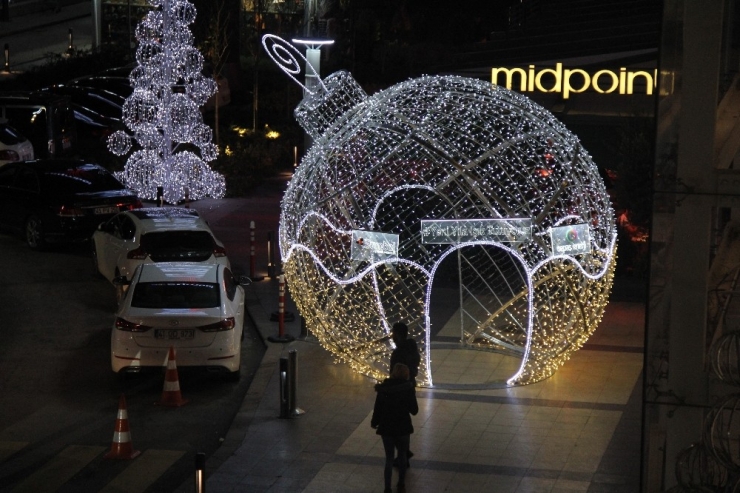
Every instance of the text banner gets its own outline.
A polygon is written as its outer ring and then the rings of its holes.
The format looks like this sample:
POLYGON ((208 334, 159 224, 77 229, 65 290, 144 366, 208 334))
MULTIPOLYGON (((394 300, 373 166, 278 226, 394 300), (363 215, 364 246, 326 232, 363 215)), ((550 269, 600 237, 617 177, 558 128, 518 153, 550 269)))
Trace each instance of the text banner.
POLYGON ((552 244, 553 254, 558 255, 568 255, 581 254, 590 252, 590 236, 589 229, 587 224, 572 225, 555 227, 550 230, 552 244))
POLYGON ((531 239, 531 219, 476 219, 454 220, 421 220, 422 244, 456 244, 475 241, 492 241, 504 243, 520 243, 531 239))

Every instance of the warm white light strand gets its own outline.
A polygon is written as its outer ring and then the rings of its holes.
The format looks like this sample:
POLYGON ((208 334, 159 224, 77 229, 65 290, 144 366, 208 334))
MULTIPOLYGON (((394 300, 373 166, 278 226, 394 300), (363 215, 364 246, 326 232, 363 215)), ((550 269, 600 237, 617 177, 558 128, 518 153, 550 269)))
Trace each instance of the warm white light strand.
POLYGON ((326 91, 307 95, 295 110, 296 118, 314 141, 291 180, 283 201, 279 237, 286 278, 295 304, 322 345, 357 371, 376 378, 387 376, 388 357, 393 345, 387 338, 390 325, 399 320, 406 322, 424 355, 419 375, 421 385, 432 385, 430 350, 433 341, 430 314, 434 276, 451 253, 460 253, 466 317, 470 307, 483 307, 463 326, 461 345, 485 350, 514 352, 522 356, 520 367, 506 382, 512 385, 531 383, 552 375, 592 334, 603 315, 612 285, 616 248, 616 226, 610 201, 597 169, 576 138, 552 114, 522 95, 483 81, 453 76, 416 78, 367 97, 347 72, 337 72, 324 79, 326 91), (457 244, 422 244, 421 219, 531 219, 532 238, 513 245, 484 239, 457 244), (396 234, 399 238, 398 257, 375 262, 351 260, 351 231, 360 229, 396 234), (553 256, 552 227, 587 225, 589 240, 586 253, 553 256))

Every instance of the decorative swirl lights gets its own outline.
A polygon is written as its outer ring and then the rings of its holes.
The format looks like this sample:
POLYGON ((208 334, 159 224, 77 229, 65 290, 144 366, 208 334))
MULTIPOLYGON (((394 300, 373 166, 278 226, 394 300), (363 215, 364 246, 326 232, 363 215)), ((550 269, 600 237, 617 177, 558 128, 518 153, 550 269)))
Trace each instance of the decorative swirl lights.
POLYGON ((302 53, 296 48, 285 40, 277 36, 270 34, 265 34, 262 39, 263 46, 270 57, 289 77, 304 89, 304 91, 310 94, 315 94, 308 87, 300 82, 295 76, 301 73, 301 68, 296 57, 300 58, 305 64, 304 66, 311 71, 311 75, 317 77, 323 89, 327 90, 320 78, 320 76, 302 53))
POLYGON ((219 150, 212 142, 212 131, 203 121, 199 108, 214 94, 217 88, 213 79, 202 76, 203 56, 192 46, 193 38, 188 26, 195 20, 196 10, 188 0, 149 0, 149 4, 157 9, 149 12, 136 28, 136 37, 139 43, 136 52, 137 65, 130 74, 129 79, 134 90, 123 105, 123 120, 131 134, 119 129, 108 137, 108 149, 119 157, 131 151, 134 139, 139 148, 130 155, 123 170, 115 174, 126 186, 136 191, 139 196, 146 199, 157 199, 157 187, 163 187, 164 201, 174 204, 186 198, 196 200, 207 197, 222 198, 225 194, 225 180, 222 175, 212 170, 207 163, 216 159, 219 150))
MULTIPOLYGON (((431 355, 436 333, 429 316, 436 276, 444 280, 452 267, 459 279, 462 315, 459 348, 501 352, 521 360, 518 370, 505 381, 510 385, 530 384, 551 376, 591 335, 602 318, 611 289, 615 265, 616 231, 613 209, 597 169, 576 138, 551 113, 520 94, 478 80, 454 76, 426 76, 404 82, 368 97, 346 71, 327 76, 319 90, 305 94, 294 115, 315 141, 296 170, 283 199, 279 235, 281 256, 289 289, 310 330, 327 349, 358 372, 377 379, 385 378, 392 345, 389 329, 397 321, 405 321, 423 353, 419 384, 433 386, 431 355), (458 244, 423 244, 420 223, 422 219, 531 219, 531 239, 517 243, 502 243, 484 237, 458 244), (398 257, 374 262, 351 259, 352 230, 385 232, 399 235, 398 257), (553 227, 578 226, 589 233, 585 253, 555 255, 550 232, 553 227)), ((584 241, 566 234, 567 240, 584 241)))

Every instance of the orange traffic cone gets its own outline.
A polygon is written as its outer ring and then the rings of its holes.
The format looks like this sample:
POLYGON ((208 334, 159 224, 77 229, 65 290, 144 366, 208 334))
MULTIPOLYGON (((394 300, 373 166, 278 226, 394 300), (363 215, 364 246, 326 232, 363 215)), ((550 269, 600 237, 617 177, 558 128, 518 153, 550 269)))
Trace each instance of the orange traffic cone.
POLYGON ((107 459, 124 459, 128 460, 137 457, 141 452, 133 449, 130 432, 125 397, 122 393, 119 400, 119 406, 113 438, 111 450, 103 457, 107 459))
POLYGON ((163 391, 162 396, 158 404, 166 406, 177 407, 181 406, 187 403, 188 399, 183 399, 181 394, 177 369, 176 364, 174 347, 171 346, 169 352, 163 391))

